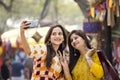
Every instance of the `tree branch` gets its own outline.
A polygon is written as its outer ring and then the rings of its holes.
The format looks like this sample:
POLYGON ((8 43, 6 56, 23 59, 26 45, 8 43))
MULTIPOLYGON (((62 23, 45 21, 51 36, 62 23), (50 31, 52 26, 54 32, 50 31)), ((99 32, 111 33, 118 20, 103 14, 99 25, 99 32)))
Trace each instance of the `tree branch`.
POLYGON ((85 18, 89 17, 88 16, 88 13, 90 8, 88 0, 74 0, 78 5, 80 8, 85 18))
POLYGON ((44 18, 45 18, 49 10, 49 7, 51 0, 46 0, 41 14, 40 15, 40 21, 44 18))
POLYGON ((5 9, 5 10, 9 12, 10 11, 11 11, 13 4, 14 0, 10 0, 10 4, 9 5, 5 4, 3 0, 0 0, 0 5, 2 5, 5 9))

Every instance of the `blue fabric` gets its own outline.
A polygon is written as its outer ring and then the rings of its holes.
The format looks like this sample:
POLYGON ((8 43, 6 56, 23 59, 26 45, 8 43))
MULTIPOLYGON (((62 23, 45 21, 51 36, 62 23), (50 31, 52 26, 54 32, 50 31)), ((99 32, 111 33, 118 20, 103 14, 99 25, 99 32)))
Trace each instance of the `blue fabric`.
POLYGON ((24 65, 22 63, 18 62, 13 62, 12 65, 12 75, 13 77, 17 77, 21 76, 21 70, 25 69, 24 68, 24 65))
POLYGON ((95 22, 89 21, 88 22, 84 22, 83 25, 83 29, 85 33, 99 33, 97 32, 101 31, 101 23, 96 21, 97 22, 93 21, 95 22))

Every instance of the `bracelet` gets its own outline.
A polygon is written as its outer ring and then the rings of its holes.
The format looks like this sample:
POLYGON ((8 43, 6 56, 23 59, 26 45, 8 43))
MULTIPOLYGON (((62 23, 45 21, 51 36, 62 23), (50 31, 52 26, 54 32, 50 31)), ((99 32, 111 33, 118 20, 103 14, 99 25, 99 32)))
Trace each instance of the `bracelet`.
POLYGON ((91 57, 87 56, 86 55, 86 60, 91 60, 91 57))

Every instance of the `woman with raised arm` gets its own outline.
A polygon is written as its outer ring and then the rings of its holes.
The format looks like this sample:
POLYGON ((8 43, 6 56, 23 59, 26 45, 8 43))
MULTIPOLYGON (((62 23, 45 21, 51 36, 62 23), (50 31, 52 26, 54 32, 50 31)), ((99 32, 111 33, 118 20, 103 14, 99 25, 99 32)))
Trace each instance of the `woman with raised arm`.
POLYGON ((33 71, 31 80, 65 80, 62 78, 60 78, 62 70, 62 67, 59 60, 59 54, 58 54, 59 52, 63 53, 64 48, 65 50, 66 44, 66 33, 64 29, 61 25, 58 24, 51 27, 50 28, 47 33, 45 40, 45 44, 37 44, 32 46, 31 47, 28 43, 25 37, 24 32, 25 34, 25 30, 28 26, 29 28, 29 23, 27 21, 23 21, 21 24, 20 31, 21 39, 23 47, 23 48, 25 52, 28 56, 29 57, 34 59, 33 71))

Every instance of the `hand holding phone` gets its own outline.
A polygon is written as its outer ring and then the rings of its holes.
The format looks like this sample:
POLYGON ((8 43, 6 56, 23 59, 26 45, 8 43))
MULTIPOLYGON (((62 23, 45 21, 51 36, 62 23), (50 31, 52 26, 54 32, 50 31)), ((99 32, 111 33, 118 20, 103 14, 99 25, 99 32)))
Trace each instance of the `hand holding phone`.
POLYGON ((28 25, 30 29, 31 28, 37 28, 39 24, 39 21, 37 20, 33 20, 31 21, 27 21, 31 24, 28 25))

